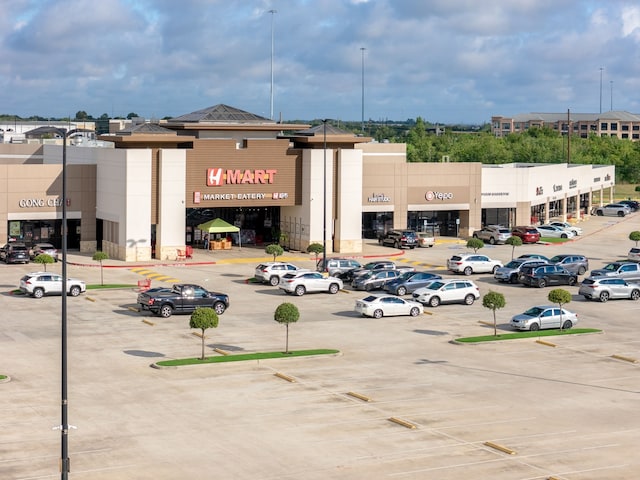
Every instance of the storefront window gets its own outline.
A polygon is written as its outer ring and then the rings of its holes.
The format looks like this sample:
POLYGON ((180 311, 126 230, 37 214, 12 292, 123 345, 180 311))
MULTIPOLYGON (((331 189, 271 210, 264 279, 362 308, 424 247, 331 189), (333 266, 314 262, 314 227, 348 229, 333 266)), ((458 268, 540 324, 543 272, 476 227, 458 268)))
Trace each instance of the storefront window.
POLYGON ((393 212, 364 212, 362 219, 362 238, 367 239, 376 239, 384 235, 389 230, 393 229, 393 212))

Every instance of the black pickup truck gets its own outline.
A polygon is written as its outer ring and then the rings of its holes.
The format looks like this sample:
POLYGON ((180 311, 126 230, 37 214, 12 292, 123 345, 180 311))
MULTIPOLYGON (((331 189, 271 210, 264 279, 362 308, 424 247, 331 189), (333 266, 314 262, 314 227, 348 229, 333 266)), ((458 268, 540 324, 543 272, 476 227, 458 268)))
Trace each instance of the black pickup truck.
POLYGON ((209 307, 214 309, 218 315, 222 314, 229 306, 229 299, 228 295, 222 293, 210 292, 198 285, 190 284, 175 284, 171 289, 167 288, 162 288, 152 289, 139 293, 137 299, 137 303, 142 311, 147 310, 164 318, 169 318, 172 314, 191 313, 197 308, 204 307, 209 307))

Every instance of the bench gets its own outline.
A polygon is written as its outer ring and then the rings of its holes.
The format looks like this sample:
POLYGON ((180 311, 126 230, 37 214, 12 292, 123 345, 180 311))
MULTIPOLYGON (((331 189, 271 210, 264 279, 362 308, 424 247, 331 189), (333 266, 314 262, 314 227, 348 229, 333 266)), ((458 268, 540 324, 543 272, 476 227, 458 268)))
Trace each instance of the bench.
POLYGON ((148 290, 151 286, 151 279, 149 278, 145 278, 145 279, 137 281, 137 285, 139 289, 140 292, 148 290))

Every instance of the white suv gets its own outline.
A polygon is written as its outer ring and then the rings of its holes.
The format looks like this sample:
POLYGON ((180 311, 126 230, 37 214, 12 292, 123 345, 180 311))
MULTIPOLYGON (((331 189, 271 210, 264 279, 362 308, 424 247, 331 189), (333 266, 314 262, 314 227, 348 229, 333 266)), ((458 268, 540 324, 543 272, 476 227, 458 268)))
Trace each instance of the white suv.
POLYGON ((285 274, 307 271, 290 263, 282 262, 267 262, 260 264, 256 267, 254 277, 262 283, 268 283, 273 286, 277 286, 280 282, 280 280, 285 274))
POLYGON ((442 303, 463 303, 467 305, 472 305, 480 296, 478 287, 473 281, 467 280, 434 280, 429 284, 414 291, 413 295, 413 299, 425 305, 436 307, 442 303))
MULTIPOLYGON (((24 275, 21 279, 19 287, 21 291, 36 298, 41 298, 45 295, 52 294, 61 294, 63 289, 62 286, 62 276, 58 274, 47 272, 35 272, 24 275)), ((67 278, 67 293, 72 296, 77 296, 81 293, 86 291, 86 285, 84 281, 73 278, 67 278)))
POLYGON ((455 273, 463 273, 466 275, 470 275, 473 273, 496 273, 497 269, 503 266, 502 262, 490 258, 484 255, 473 253, 468 254, 463 254, 453 255, 447 262, 447 269, 455 273))

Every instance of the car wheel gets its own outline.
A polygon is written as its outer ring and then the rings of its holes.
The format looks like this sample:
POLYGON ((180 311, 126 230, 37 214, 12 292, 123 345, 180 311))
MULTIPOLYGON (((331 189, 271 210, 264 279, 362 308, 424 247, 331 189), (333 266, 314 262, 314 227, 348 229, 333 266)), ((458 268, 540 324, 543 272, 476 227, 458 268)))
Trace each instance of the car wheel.
POLYGON ((492 268, 492 274, 496 275, 495 274, 497 271, 499 267, 500 266, 496 265, 492 268))
POLYGON ((440 302, 440 301, 439 297, 435 296, 434 296, 430 298, 429 302, 428 302, 430 306, 434 308, 439 306, 440 302))
POLYGON ((301 285, 297 285, 294 291, 295 295, 300 296, 304 295, 306 291, 305 287, 301 285))
POLYGON ((561 238, 563 239, 567 239, 568 237, 568 235, 563 233, 562 235, 561 233, 561 238))
POLYGON ((77 297, 81 292, 81 291, 80 287, 76 286, 72 286, 69 292, 69 294, 73 297, 77 297))
POLYGON ((162 305, 159 311, 159 315, 163 318, 168 318, 172 315, 173 311, 173 309, 171 305, 165 304, 166 305, 162 305))
POLYGON ((382 318, 383 314, 383 311, 380 309, 378 309, 373 312, 373 317, 377 319, 382 318))
POLYGON ((415 317, 419 315, 420 311, 418 307, 412 307, 410 311, 410 315, 415 317))
POLYGON ((608 292, 604 291, 600 293, 599 298, 600 302, 604 303, 607 302, 610 296, 608 292))
POLYGON ((495 238, 494 237, 490 237, 489 242, 492 246, 493 245, 497 242, 495 242, 495 238))
POLYGON ((634 290, 631 292, 630 299, 635 300, 636 300, 640 299, 640 290, 634 290))
POLYGON ((518 278, 517 274, 512 274, 509 278, 509 283, 513 284, 518 283, 518 278))
POLYGON ((583 267, 579 267, 578 271, 578 275, 583 275, 586 271, 587 270, 583 267))
POLYGON ((602 216, 604 215, 602 210, 597 210, 596 213, 597 216, 602 216))
POLYGON ((546 287, 547 283, 547 281, 543 278, 542 278, 538 280, 537 284, 539 288, 543 288, 546 287))
POLYGON ((530 331, 538 331, 540 329, 539 324, 535 323, 532 323, 530 327, 530 331))
POLYGON ((464 274, 468 276, 472 274, 473 272, 472 268, 470 267, 465 267, 463 271, 464 274))
POLYGON ((329 293, 332 294, 337 294, 340 289, 338 284, 334 283, 331 283, 329 287, 329 293))
POLYGON ((477 239, 478 238, 477 234, 473 234, 473 238, 477 239))
POLYGON ((406 295, 407 291, 406 288, 401 286, 397 290, 397 295, 402 296, 406 295))
POLYGON ((620 217, 624 217, 625 215, 626 214, 622 211, 620 211, 616 214, 620 217))
POLYGON ((570 277, 569 277, 568 281, 568 285, 571 286, 575 285, 577 281, 576 277, 572 277, 574 276, 570 277))
POLYGON ((44 290, 41 288, 35 288, 32 294, 34 298, 42 298, 44 295, 44 290))
POLYGON ((269 282, 271 286, 277 286, 279 283, 279 277, 275 276, 270 277, 269 282))
POLYGON ((467 305, 471 305, 474 303, 475 299, 474 295, 468 294, 464 299, 464 303, 467 305))
POLYGON ((394 246, 396 249, 400 249, 401 247, 399 243, 400 242, 395 242, 394 246))
POLYGON ((565 330, 569 330, 568 329, 572 328, 573 325, 571 321, 570 320, 566 320, 563 324, 563 327, 561 327, 565 330))
POLYGON ((220 315, 224 313, 226 309, 226 305, 222 302, 217 302, 213 305, 213 309, 216 313, 216 314, 220 315))

